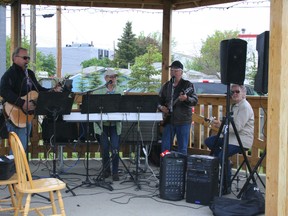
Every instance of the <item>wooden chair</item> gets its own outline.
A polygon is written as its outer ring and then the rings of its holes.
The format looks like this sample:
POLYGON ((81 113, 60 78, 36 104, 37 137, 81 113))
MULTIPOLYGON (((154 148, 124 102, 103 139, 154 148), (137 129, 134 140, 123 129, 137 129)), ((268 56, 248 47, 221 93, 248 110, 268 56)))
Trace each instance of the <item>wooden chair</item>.
POLYGON ((18 215, 20 210, 24 211, 22 215, 27 216, 30 211, 34 210, 39 215, 43 215, 40 210, 51 208, 53 215, 59 215, 66 216, 65 212, 64 205, 62 197, 60 190, 64 189, 66 186, 66 184, 60 180, 56 178, 45 178, 33 180, 24 149, 20 140, 16 133, 10 131, 9 136, 9 143, 11 146, 14 157, 15 164, 18 181, 18 183, 15 187, 17 192, 17 204, 14 216, 18 215), (40 207, 30 208, 30 204, 31 200, 33 194, 43 193, 48 192, 49 194, 51 205, 42 206, 40 207), (54 197, 54 192, 56 192, 58 198, 58 202, 61 214, 57 214, 57 210, 54 197), (23 210, 22 208, 22 200, 24 195, 27 195, 26 202, 23 210))
POLYGON ((12 207, 1 207, 0 205, 0 212, 10 211, 15 209, 16 205, 16 201, 15 199, 13 187, 18 182, 16 173, 9 178, 10 179, 4 180, 0 180, 0 185, 3 185, 1 186, 7 185, 10 195, 10 199, 2 199, 1 198, 0 203, 8 202, 11 201, 12 207))

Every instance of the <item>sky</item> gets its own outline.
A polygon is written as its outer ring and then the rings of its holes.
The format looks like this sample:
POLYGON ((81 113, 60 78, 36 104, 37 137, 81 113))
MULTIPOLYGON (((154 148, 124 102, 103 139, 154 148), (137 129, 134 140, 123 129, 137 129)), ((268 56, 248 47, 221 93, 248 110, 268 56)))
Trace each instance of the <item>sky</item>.
MULTIPOLYGON (((181 10, 173 12, 172 17, 172 38, 176 42, 176 46, 172 51, 189 55, 198 55, 202 42, 217 30, 237 30, 246 29, 245 34, 259 34, 265 31, 269 30, 270 18, 270 5, 269 0, 251 0, 246 2, 229 4, 202 8, 181 10)), ((94 47, 113 50, 122 34, 125 26, 128 21, 132 22, 132 31, 137 36, 142 32, 146 36, 152 33, 157 32, 162 33, 162 11, 149 10, 98 8, 87 8, 63 7, 61 16, 62 36, 62 46, 73 43, 89 43, 93 42, 94 47)), ((36 37, 37 47, 56 47, 57 29, 56 22, 56 7, 36 6, 36 37), (42 14, 55 14, 52 18, 43 18, 42 14)), ((25 34, 29 37, 30 31, 30 15, 29 6, 25 6, 22 11, 23 18, 22 29, 25 29, 25 34)), ((7 7, 6 18, 7 16, 6 34, 10 35, 10 11, 7 7)))

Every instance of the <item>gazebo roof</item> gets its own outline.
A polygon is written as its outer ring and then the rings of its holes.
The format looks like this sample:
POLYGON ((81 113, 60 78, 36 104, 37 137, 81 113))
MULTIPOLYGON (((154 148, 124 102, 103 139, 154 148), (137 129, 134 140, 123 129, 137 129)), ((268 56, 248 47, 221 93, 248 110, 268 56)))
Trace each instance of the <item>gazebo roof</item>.
MULTIPOLYGON (((163 9, 165 4, 169 4, 169 0, 21 0, 21 4, 42 5, 68 6, 74 6, 97 7, 101 7, 122 8, 157 9, 163 9)), ((244 1, 242 0, 171 0, 171 3, 173 10, 185 9, 190 8, 200 7, 219 4, 244 1)), ((0 4, 4 4, 9 5, 13 4, 16 0, 0 0, 0 4)))

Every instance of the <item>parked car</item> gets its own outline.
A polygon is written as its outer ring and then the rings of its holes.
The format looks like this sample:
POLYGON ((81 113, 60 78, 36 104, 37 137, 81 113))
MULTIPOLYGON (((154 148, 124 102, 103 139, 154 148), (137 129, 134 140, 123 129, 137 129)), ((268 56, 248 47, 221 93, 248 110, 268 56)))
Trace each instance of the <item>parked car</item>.
MULTIPOLYGON (((210 82, 205 80, 201 82, 193 82, 196 94, 227 94, 227 85, 221 83, 215 82, 210 82)), ((258 95, 258 94, 251 85, 245 84, 245 86, 247 91, 247 95, 258 95)))

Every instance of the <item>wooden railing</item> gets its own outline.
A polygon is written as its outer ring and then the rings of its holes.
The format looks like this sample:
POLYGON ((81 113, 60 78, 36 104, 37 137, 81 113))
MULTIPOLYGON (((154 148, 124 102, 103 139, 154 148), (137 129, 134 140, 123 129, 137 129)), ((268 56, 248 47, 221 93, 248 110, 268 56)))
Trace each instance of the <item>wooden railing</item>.
MULTIPOLYGON (((188 152, 191 154, 203 154, 208 155, 210 151, 205 147, 204 140, 212 133, 217 133, 216 128, 210 128, 208 123, 204 119, 212 116, 222 120, 222 116, 226 114, 226 100, 225 95, 198 95, 199 101, 197 105, 194 109, 193 120, 193 128, 192 126, 188 152)), ((257 163, 266 145, 266 132, 267 128, 266 124, 267 120, 267 97, 251 96, 247 98, 251 105, 254 111, 255 117, 254 142, 252 148, 247 152, 248 158, 252 167, 257 163)), ((33 120, 33 129, 31 139, 30 138, 31 143, 29 147, 30 157, 34 159, 41 158, 47 158, 47 152, 52 149, 49 144, 43 144, 42 138, 41 125, 38 118, 33 120)), ((75 153, 77 153, 77 157, 85 158, 86 148, 85 143, 75 145, 75 143, 69 144, 68 142, 64 147, 63 151, 65 153, 65 158, 70 158, 75 157, 75 153)), ((90 156, 92 158, 99 157, 99 145, 97 142, 91 144, 89 148, 90 156)), ((0 155, 8 154, 9 148, 7 140, 0 140, 0 155)), ((130 155, 131 148, 124 144, 121 148, 122 155, 126 156, 130 155)), ((81 101, 81 96, 76 97, 76 103, 73 111, 79 111, 79 106, 77 106, 81 101)), ((264 159, 262 165, 264 173, 266 169, 266 161, 264 159)), ((237 166, 236 155, 232 159, 234 166, 237 166)), ((239 155, 240 164, 243 159, 242 155, 239 155)))

